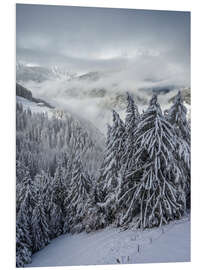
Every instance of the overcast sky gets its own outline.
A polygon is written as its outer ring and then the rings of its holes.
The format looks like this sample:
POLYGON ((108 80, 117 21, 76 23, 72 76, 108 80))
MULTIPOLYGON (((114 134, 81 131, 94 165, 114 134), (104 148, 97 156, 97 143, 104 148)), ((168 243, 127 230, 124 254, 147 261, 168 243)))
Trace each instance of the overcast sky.
POLYGON ((156 69, 161 72, 165 71, 166 76, 172 69, 174 73, 181 73, 185 80, 189 76, 190 64, 190 12, 132 10, 126 9, 115 9, 51 6, 17 4, 16 11, 16 34, 17 58, 29 62, 44 65, 65 64, 71 69, 75 71, 106 70, 126 69, 131 69, 135 66, 139 66, 136 71, 148 70, 146 76, 150 77, 156 69))

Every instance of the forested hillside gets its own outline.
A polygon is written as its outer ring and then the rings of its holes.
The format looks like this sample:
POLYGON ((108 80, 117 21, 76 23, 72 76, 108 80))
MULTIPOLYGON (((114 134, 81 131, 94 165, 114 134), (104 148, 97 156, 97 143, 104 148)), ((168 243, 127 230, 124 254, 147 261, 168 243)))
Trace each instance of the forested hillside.
POLYGON ((31 261, 31 255, 45 246, 54 238, 64 233, 78 233, 84 230, 88 232, 106 227, 111 224, 124 228, 132 227, 142 229, 150 228, 163 225, 180 218, 190 209, 190 128, 186 116, 187 112, 180 93, 178 93, 171 108, 164 113, 157 100, 157 96, 153 96, 147 108, 141 115, 131 95, 127 94, 126 120, 122 121, 118 113, 114 110, 112 126, 108 125, 105 150, 91 137, 87 127, 72 117, 66 115, 61 119, 55 117, 49 118, 46 114, 33 112, 24 109, 22 104, 17 103, 16 122, 16 180, 17 242, 17 266, 19 267, 31 261))

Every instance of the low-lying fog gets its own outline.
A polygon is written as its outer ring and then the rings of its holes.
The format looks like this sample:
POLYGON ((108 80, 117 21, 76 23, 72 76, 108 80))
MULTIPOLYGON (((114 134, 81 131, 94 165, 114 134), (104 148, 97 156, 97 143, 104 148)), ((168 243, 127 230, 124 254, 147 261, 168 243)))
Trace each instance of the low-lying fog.
MULTIPOLYGON (((185 12, 97 8, 71 7, 17 4, 16 13, 16 41, 17 63, 22 63, 26 67, 21 70, 17 69, 17 80, 33 92, 34 96, 43 98, 54 105, 66 110, 72 111, 91 121, 103 131, 107 122, 111 122, 111 109, 117 109, 124 117, 125 97, 125 92, 128 91, 134 94, 135 100, 141 110, 145 107, 152 94, 151 89, 163 90, 167 93, 170 89, 177 89, 190 86, 190 12, 185 12)), ((173 91, 159 97, 160 103, 166 108, 170 96, 174 95, 173 91)))

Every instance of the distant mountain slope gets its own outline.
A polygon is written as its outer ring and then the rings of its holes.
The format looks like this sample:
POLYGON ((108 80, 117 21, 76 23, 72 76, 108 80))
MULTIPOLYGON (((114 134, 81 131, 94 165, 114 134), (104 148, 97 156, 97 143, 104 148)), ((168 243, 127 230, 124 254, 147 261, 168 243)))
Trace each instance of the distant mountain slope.
MULTIPOLYGON (((83 164, 90 174, 97 177, 101 163, 103 159, 103 154, 105 142, 105 137, 91 122, 87 120, 77 116, 72 113, 45 105, 48 104, 44 101, 40 103, 36 102, 37 99, 33 98, 31 92, 25 88, 21 88, 18 84, 17 89, 18 89, 17 94, 22 94, 16 96, 16 100, 17 104, 21 104, 24 110, 26 111, 30 110, 32 113, 31 117, 29 114, 25 116, 30 118, 30 124, 37 128, 37 124, 35 114, 39 114, 46 113, 48 117, 47 121, 47 125, 50 126, 54 125, 55 121, 57 121, 59 127, 61 127, 58 131, 58 139, 62 140, 63 146, 64 151, 70 154, 75 154, 79 151, 83 164), (26 97, 21 96, 23 95, 26 97)), ((50 158, 54 155, 56 149, 48 149, 50 158)), ((48 129, 45 129, 43 136, 47 137, 51 136, 48 129)), ((17 120, 19 123, 20 112, 17 111, 17 120)), ((23 134, 17 130, 17 138, 20 133, 23 134)), ((42 150, 44 146, 42 144, 41 148, 42 150)), ((46 156, 46 149, 44 153, 46 156)))
POLYGON ((100 76, 100 73, 98 72, 89 72, 87 73, 86 73, 77 77, 79 78, 77 79, 82 80, 95 81, 99 80, 100 76))
POLYGON ((18 96, 26 99, 32 102, 36 103, 40 103, 41 105, 43 104, 47 107, 52 109, 55 108, 48 103, 42 99, 38 99, 33 97, 32 94, 32 92, 24 87, 17 83, 16 84, 16 96, 18 96))
POLYGON ((75 75, 76 74, 67 71, 57 66, 49 67, 44 67, 42 66, 25 64, 18 62, 16 66, 16 78, 18 82, 36 81, 34 82, 39 83, 43 82, 47 80, 68 80, 72 79, 75 75))
POLYGON ((27 99, 31 101, 32 101, 32 92, 24 87, 17 83, 16 84, 16 95, 27 99))

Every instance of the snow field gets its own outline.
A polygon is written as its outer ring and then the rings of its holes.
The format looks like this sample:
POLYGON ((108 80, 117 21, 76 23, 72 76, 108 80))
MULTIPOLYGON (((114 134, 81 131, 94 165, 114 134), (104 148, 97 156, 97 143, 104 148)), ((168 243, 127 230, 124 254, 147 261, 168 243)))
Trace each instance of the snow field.
POLYGON ((59 266, 94 265, 128 263, 134 264, 139 263, 184 262, 190 262, 190 224, 189 217, 185 217, 184 219, 170 223, 169 225, 163 226, 160 228, 148 229, 143 231, 137 230, 130 230, 122 231, 117 228, 109 227, 105 229, 94 232, 88 234, 84 232, 73 235, 69 234, 63 235, 51 241, 51 243, 46 247, 32 256, 32 263, 25 267, 59 266))

